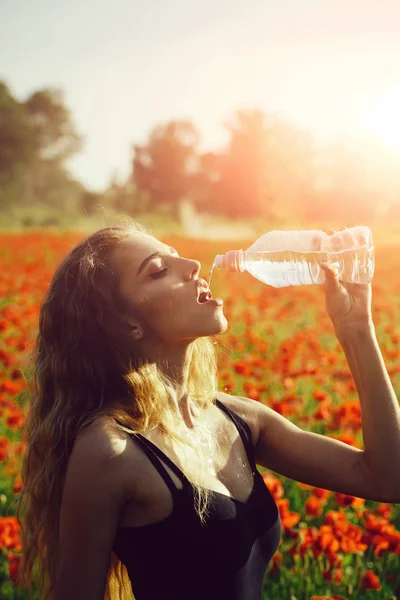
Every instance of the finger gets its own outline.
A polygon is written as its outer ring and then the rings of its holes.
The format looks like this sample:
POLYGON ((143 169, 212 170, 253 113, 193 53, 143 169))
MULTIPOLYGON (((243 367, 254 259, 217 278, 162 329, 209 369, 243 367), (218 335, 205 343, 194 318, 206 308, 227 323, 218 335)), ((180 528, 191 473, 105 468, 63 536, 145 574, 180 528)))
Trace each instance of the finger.
POLYGON ((325 284, 324 282, 325 288, 329 291, 336 291, 339 287, 340 283, 339 282, 339 273, 337 267, 327 262, 322 262, 321 267, 325 273, 325 284))

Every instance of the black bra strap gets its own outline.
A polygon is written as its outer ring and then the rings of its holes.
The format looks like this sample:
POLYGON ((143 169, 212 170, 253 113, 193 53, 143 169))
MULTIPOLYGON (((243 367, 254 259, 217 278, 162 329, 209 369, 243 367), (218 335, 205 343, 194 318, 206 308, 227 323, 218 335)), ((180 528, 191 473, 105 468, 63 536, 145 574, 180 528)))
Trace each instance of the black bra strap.
MULTIPOLYGON (((179 490, 166 470, 161 461, 165 461, 182 482, 183 485, 191 485, 189 481, 185 475, 169 457, 157 446, 152 442, 139 433, 129 434, 139 440, 143 449, 168 486, 175 498, 179 490)), ((243 442, 252 469, 256 472, 256 464, 254 458, 254 453, 252 443, 252 438, 250 429, 247 423, 236 413, 216 398, 216 404, 229 416, 236 426, 243 442)))
MULTIPOLYGON (((170 458, 156 445, 141 434, 137 432, 133 434, 129 434, 131 438, 134 436, 140 440, 145 444, 147 449, 150 448, 157 456, 159 458, 168 464, 168 465, 174 472, 180 480, 187 480, 184 474, 170 458)), ((119 421, 117 421, 120 425, 119 421)))
POLYGON ((216 403, 232 420, 236 426, 238 430, 244 445, 250 464, 255 472, 256 470, 256 465, 254 457, 254 451, 252 443, 252 438, 251 431, 246 421, 231 409, 220 401, 221 400, 216 399, 216 403))
POLYGON ((172 493, 173 497, 176 497, 177 492, 179 491, 169 474, 162 463, 161 460, 165 461, 177 475, 181 480, 183 474, 175 464, 156 446, 149 440, 140 434, 136 432, 134 435, 141 445, 146 454, 162 477, 172 493))

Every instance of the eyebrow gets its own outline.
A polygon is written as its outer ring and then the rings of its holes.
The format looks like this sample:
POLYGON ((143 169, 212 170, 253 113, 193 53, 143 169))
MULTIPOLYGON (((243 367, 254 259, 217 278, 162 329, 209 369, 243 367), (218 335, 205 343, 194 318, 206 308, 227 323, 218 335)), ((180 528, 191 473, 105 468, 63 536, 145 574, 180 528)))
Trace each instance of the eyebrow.
MULTIPOLYGON (((138 275, 142 272, 151 259, 158 257, 161 257, 168 256, 168 254, 158 251, 146 257, 141 264, 138 269, 137 274, 138 275)), ((173 247, 169 246, 171 253, 175 253, 178 254, 178 253, 173 247)))

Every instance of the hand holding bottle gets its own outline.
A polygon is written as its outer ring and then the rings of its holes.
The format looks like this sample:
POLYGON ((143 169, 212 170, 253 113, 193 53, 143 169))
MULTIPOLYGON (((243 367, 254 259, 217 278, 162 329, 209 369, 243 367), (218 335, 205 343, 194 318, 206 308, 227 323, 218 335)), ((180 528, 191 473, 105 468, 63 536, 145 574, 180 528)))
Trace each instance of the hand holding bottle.
MULTIPOLYGON (((372 301, 372 288, 371 283, 350 283, 339 280, 338 271, 330 262, 322 262, 321 267, 325 273, 324 291, 325 293, 325 305, 328 313, 336 332, 339 337, 352 332, 356 327, 369 327, 373 324, 372 317, 371 307, 372 301)), ((328 230, 326 233, 330 235, 334 234, 335 230, 328 230)), ((342 227, 341 231, 347 228, 342 227)))

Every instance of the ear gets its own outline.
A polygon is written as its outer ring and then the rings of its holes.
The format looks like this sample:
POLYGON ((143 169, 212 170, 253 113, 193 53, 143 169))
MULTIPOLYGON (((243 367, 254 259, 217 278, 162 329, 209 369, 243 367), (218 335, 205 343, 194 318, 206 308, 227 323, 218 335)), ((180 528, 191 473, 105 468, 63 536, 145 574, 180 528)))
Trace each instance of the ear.
POLYGON ((140 324, 134 321, 126 321, 127 324, 131 332, 131 333, 135 340, 140 340, 143 336, 143 332, 141 327, 140 324))

